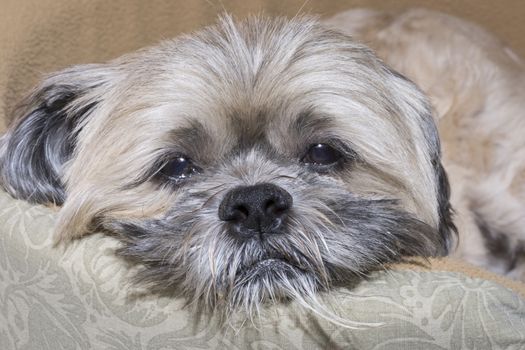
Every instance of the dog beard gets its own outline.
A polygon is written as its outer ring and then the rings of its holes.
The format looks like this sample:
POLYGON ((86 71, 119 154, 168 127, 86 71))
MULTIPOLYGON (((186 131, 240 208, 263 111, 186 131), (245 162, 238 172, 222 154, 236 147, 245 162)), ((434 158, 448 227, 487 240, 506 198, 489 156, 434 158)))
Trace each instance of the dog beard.
POLYGON ((439 140, 426 99, 412 83, 383 64, 365 47, 336 32, 326 29, 310 18, 282 19, 251 18, 237 24, 225 16, 217 25, 194 34, 128 55, 106 64, 75 67, 48 77, 28 98, 17 121, 2 140, 1 183, 13 196, 34 202, 61 204, 56 231, 57 242, 66 242, 101 229, 123 242, 116 254, 140 267, 135 280, 148 286, 152 292, 183 294, 190 303, 229 313, 241 309, 251 314, 267 301, 304 300, 336 286, 347 286, 367 273, 408 256, 446 255, 454 228, 451 219, 447 179, 440 162, 439 140))

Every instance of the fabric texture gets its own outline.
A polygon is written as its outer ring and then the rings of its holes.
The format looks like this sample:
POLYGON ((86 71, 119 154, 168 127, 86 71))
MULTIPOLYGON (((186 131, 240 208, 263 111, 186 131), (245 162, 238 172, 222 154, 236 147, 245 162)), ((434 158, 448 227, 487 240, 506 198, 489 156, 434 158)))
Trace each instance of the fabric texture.
MULTIPOLYGON (((387 271, 375 274, 352 290, 340 290, 330 293, 326 303, 339 315, 352 322, 354 330, 334 325, 294 304, 273 306, 263 312, 260 319, 244 323, 234 320, 231 325, 219 327, 215 319, 201 316, 184 307, 184 300, 155 297, 127 284, 131 270, 112 254, 117 244, 113 238, 96 235, 80 241, 66 250, 53 248, 51 234, 56 213, 51 209, 12 199, 5 192, 0 192, 0 285, 0 350, 17 349, 116 349, 302 349, 525 349, 525 300, 520 294, 520 284, 516 283, 517 290, 506 288, 487 273, 472 277, 465 273, 399 266, 387 271)), ((447 264, 436 260, 434 265, 443 267, 447 264)))
MULTIPOLYGON (((329 298, 339 315, 355 323, 355 329, 339 327, 305 311, 295 304, 270 307, 255 324, 234 322, 231 326, 219 327, 215 321, 199 317, 183 306, 183 300, 161 298, 149 295, 127 284, 131 270, 111 253, 117 244, 112 238, 95 235, 78 242, 68 249, 52 247, 52 235, 55 213, 52 209, 26 204, 0 192, 0 349, 270 349, 525 349, 525 286, 449 259, 432 261, 429 269, 412 265, 394 266, 391 270, 378 273, 351 290, 334 291, 329 298)), ((299 12, 328 15, 356 6, 368 6, 391 9, 415 4, 445 11, 474 20, 503 37, 520 53, 525 54, 525 21, 525 7, 522 0, 489 1, 467 0, 456 2, 433 0, 424 1, 338 0, 249 1, 237 0, 206 1, 166 0, 141 1, 137 0, 94 1, 72 0, 0 0, 0 132, 14 116, 13 109, 22 96, 47 73, 75 64, 105 61, 127 52, 211 23, 221 11, 226 10, 240 16, 263 11, 269 14, 292 16, 299 12)))

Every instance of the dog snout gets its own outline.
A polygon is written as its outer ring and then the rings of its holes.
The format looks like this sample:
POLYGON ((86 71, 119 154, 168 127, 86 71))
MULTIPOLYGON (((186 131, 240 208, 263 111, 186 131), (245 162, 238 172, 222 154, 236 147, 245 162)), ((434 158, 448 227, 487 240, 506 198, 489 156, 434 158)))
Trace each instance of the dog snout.
POLYGON ((293 203, 292 195, 279 186, 268 183, 256 184, 258 185, 236 187, 227 193, 220 204, 218 213, 220 220, 233 223, 234 231, 244 237, 264 233, 278 233, 284 217, 286 216, 293 203))

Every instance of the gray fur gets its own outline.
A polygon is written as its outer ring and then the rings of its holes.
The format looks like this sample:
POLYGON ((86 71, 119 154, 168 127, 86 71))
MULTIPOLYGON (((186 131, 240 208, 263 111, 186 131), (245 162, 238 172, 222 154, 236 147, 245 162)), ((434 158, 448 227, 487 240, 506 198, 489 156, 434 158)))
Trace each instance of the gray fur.
POLYGON ((17 109, 18 116, 6 135, 2 136, 2 151, 0 157, 0 182, 7 191, 16 198, 22 198, 34 203, 48 203, 60 205, 64 202, 66 196, 63 179, 64 167, 66 163, 71 157, 75 147, 80 125, 96 106, 98 102, 96 99, 81 99, 85 94, 91 91, 94 87, 103 85, 104 81, 101 74, 96 71, 100 69, 97 65, 86 65, 72 68, 48 77, 17 109))

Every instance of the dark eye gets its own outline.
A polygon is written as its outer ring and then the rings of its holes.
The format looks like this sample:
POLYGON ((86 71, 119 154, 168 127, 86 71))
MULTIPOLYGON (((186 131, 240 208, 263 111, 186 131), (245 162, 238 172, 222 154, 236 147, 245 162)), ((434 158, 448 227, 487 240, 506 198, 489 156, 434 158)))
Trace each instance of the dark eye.
POLYGON ((170 160, 164 165, 159 173, 171 179, 178 180, 182 180, 191 177, 191 176, 199 173, 200 169, 192 163, 191 159, 183 156, 179 156, 170 160))
POLYGON ((329 165, 333 164, 337 162, 342 158, 341 153, 332 147, 326 144, 313 144, 309 149, 302 161, 307 164, 322 165, 329 165))

